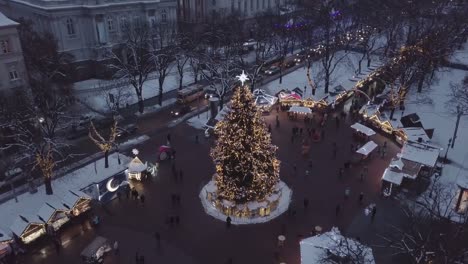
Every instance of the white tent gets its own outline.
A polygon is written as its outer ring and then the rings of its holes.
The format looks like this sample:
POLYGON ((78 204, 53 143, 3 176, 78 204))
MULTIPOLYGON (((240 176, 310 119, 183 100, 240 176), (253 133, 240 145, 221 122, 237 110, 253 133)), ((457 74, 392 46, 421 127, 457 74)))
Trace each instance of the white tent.
POLYGON ((401 185, 402 181, 404 177, 404 173, 401 172, 390 168, 386 168, 383 175, 382 180, 384 180, 390 183, 398 185, 401 185))
POLYGON ((375 142, 371 141, 369 141, 362 147, 358 150, 355 152, 366 156, 369 155, 377 146, 377 144, 375 142))
POLYGON ((142 172, 146 170, 147 169, 147 165, 142 163, 142 161, 137 157, 136 157, 129 163, 128 168, 128 170, 131 172, 142 172))
POLYGON ((376 134, 376 132, 370 128, 359 123, 356 123, 351 126, 351 128, 352 128, 359 132, 363 133, 368 136, 371 136, 376 134))
POLYGON ((288 112, 294 112, 302 114, 308 114, 312 113, 311 109, 307 107, 295 106, 291 106, 288 112))

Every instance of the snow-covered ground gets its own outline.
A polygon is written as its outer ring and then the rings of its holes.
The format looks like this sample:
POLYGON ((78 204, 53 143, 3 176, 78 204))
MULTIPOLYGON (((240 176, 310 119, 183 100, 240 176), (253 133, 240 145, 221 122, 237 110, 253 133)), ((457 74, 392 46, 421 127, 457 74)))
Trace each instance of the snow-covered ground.
POLYGON ((465 42, 465 43, 462 48, 463 49, 456 50, 452 55, 449 60, 450 62, 468 65, 468 42, 465 42))
MULTIPOLYGON (((382 65, 377 56, 373 56, 370 69, 367 66, 367 60, 364 60, 361 65, 361 74, 357 76, 355 73, 358 68, 358 64, 359 60, 362 56, 362 54, 354 52, 348 52, 341 62, 339 62, 331 77, 329 91, 333 91, 336 86, 341 85, 344 89, 349 90, 353 88, 359 80, 364 78, 376 68, 382 65)), ((305 65, 302 67, 282 77, 282 83, 280 84, 278 79, 267 84, 261 87, 271 94, 275 94, 283 89, 287 89, 291 90, 297 87, 302 89, 306 86, 306 92, 303 97, 307 98, 312 96, 312 92, 307 79, 307 69, 305 65)), ((311 73, 313 80, 318 87, 314 96, 315 99, 320 99, 326 96, 324 92, 324 79, 321 75, 323 68, 321 61, 317 61, 312 64, 311 73)), ((339 59, 345 55, 345 51, 341 51, 336 54, 335 59, 339 59)))
MULTIPOLYGON (((117 85, 123 81, 111 81, 95 79, 91 79, 80 82, 74 83, 75 96, 93 109, 102 112, 110 112, 110 105, 109 94, 113 94, 115 101, 119 101, 119 105, 123 108, 127 103, 132 104, 137 103, 138 100, 133 86, 131 85, 123 86, 117 85), (115 85, 115 88, 107 90, 99 87, 107 87, 111 85, 115 85)), ((159 86, 157 76, 151 76, 153 77, 145 82, 142 91, 143 99, 146 99, 157 96, 159 92, 159 86)), ((175 68, 172 68, 165 80, 163 87, 164 94, 173 90, 178 89, 179 85, 179 78, 175 68)), ((84 115, 94 112, 78 103, 73 108, 73 112, 80 115, 84 115)), ((193 82, 193 76, 188 72, 186 72, 183 79, 183 85, 187 85, 193 82)))
MULTIPOLYGON (((448 68, 442 68, 436 75, 437 81, 421 93, 417 93, 416 89, 411 89, 406 98, 404 114, 402 111, 395 111, 394 118, 399 120, 401 116, 413 113, 417 113, 425 129, 434 129, 434 133, 430 143, 442 147, 441 156, 445 155, 449 139, 453 137, 456 120, 455 108, 456 104, 451 96, 451 84, 459 84, 468 73, 468 72, 460 70, 448 68)), ((445 185, 453 190, 454 195, 458 195, 459 189, 456 183, 463 182, 468 182, 468 115, 461 117, 460 123, 454 148, 450 148, 448 152, 448 157, 451 163, 444 165, 442 174, 437 181, 445 185)), ((456 206, 453 203, 452 207, 456 206)))

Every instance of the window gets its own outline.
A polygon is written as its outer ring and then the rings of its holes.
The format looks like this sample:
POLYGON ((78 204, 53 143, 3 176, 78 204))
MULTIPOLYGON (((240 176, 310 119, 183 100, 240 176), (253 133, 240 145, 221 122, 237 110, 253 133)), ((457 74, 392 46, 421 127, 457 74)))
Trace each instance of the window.
POLYGON ((262 0, 262 8, 265 9, 265 0, 262 0))
POLYGON ((253 6, 253 1, 255 0, 250 0, 250 8, 252 11, 254 7, 253 6))
POLYGON ((268 8, 271 8, 271 0, 268 0, 268 8))
POLYGON ((240 0, 238 2, 238 6, 237 11, 239 11, 240 13, 241 8, 241 4, 240 0))
POLYGON ((161 15, 161 21, 162 23, 166 23, 167 21, 167 14, 165 10, 162 10, 161 15))
POLYGON ((121 32, 124 32, 127 28, 128 24, 127 17, 123 16, 120 19, 120 28, 121 32))
POLYGON ((66 21, 67 33, 70 37, 74 37, 76 35, 75 26, 73 20, 70 18, 69 17, 66 21))
POLYGON ((259 8, 259 0, 256 0, 256 10, 260 9, 259 8))
POLYGON ((1 40, 0 43, 0 47, 2 54, 5 54, 11 52, 9 42, 8 40, 1 40))
POLYGON ((9 75, 10 81, 14 81, 19 79, 18 72, 17 74, 16 67, 11 67, 9 71, 9 75))
POLYGON ((248 12, 247 7, 247 0, 244 0, 244 12, 246 16, 248 12))
POLYGON ((109 32, 111 32, 115 31, 114 22, 112 17, 108 16, 107 19, 107 27, 109 32))

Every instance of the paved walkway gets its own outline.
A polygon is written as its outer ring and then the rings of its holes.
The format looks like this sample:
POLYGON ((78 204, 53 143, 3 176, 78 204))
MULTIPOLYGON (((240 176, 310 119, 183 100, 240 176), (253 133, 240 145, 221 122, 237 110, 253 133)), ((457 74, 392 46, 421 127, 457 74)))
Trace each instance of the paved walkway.
MULTIPOLYGON (((169 130, 163 130, 139 147, 141 159, 154 163, 158 146, 165 143, 167 133, 171 133, 173 144, 177 151, 176 168, 184 172, 183 181, 176 182, 172 175, 170 162, 162 163, 158 177, 149 181, 135 184, 137 190, 145 195, 146 200, 144 205, 137 201, 123 199, 113 201, 106 206, 105 210, 97 209, 97 213, 102 216, 102 225, 97 230, 92 229, 79 236, 72 236, 69 231, 64 232, 64 241, 68 237, 74 237, 58 254, 50 250, 48 254, 37 253, 26 256, 20 263, 79 263, 78 257, 72 260, 69 256, 77 256, 96 233, 119 242, 121 250, 120 255, 109 258, 107 263, 134 263, 135 253, 144 255, 148 263, 225 263, 232 256, 234 263, 278 263, 277 258, 289 264, 300 264, 299 239, 310 234, 316 224, 327 230, 336 225, 345 231, 351 226, 356 226, 370 219, 363 217, 364 207, 370 203, 377 203, 380 208, 381 199, 379 195, 381 174, 398 148, 389 141, 386 159, 375 156, 369 164, 369 175, 362 183, 359 179, 361 165, 355 166, 346 172, 342 180, 338 178, 338 169, 347 161, 351 159, 350 143, 352 139, 351 120, 337 128, 332 118, 327 122, 324 142, 312 143, 310 156, 305 158, 300 154, 301 146, 298 138, 291 144, 291 132, 293 125, 304 126, 304 122, 287 120, 286 113, 279 113, 281 125, 279 129, 274 127, 276 113, 265 116, 266 122, 273 125, 272 137, 274 144, 279 145, 278 154, 281 163, 281 177, 293 190, 292 206, 295 216, 282 215, 269 223, 245 226, 234 226, 227 230, 224 222, 216 220, 205 213, 198 197, 199 192, 204 184, 209 181, 214 171, 213 162, 208 156, 212 141, 203 138, 203 131, 195 130, 184 123, 169 130), (162 253, 157 251, 153 234, 159 231, 162 241, 162 253), (172 228, 167 222, 168 217, 177 215, 180 219, 180 225, 172 228), (173 193, 181 194, 181 206, 172 206, 171 197, 173 193), (279 234, 287 236, 284 248, 278 248, 276 239, 279 234), (309 176, 304 176, 309 158, 313 160, 313 167, 309 176), (338 146, 337 158, 333 158, 332 142, 336 142, 338 146), (358 194, 363 191, 365 195, 363 206, 358 204, 358 194), (344 200, 344 191, 347 187, 351 188, 351 195, 348 200, 344 200), (303 203, 304 197, 310 201, 308 208, 304 211, 303 203), (342 208, 338 217, 334 216, 337 203, 342 208), (195 133, 200 135, 200 144, 195 143, 195 133), (296 163, 297 173, 293 171, 296 163)), ((378 135, 372 139, 382 145, 386 138, 378 135)), ((364 228, 355 228, 352 234, 358 237, 364 228)))

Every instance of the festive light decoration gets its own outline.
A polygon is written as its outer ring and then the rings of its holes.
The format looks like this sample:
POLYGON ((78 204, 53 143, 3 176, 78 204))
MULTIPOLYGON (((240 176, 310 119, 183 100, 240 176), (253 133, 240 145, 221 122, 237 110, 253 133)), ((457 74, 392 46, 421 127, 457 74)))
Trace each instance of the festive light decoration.
POLYGON ((46 187, 46 194, 48 195, 52 195, 53 193, 51 182, 54 168, 56 164, 54 158, 52 149, 49 142, 42 152, 38 151, 35 156, 35 160, 34 164, 33 169, 37 167, 40 169, 44 178, 44 182, 46 187))
POLYGON ((262 201, 273 192, 276 185, 279 181, 279 173, 280 163, 276 158, 276 146, 272 145, 270 135, 267 131, 266 127, 261 118, 261 114, 255 106, 254 97, 249 88, 242 86, 237 88, 231 101, 231 109, 224 119, 216 125, 215 132, 218 137, 216 145, 210 152, 216 166, 216 174, 215 178, 218 199, 223 199, 234 202, 238 204, 253 201, 262 201))
POLYGON ((93 122, 91 121, 89 129, 89 133, 88 135, 89 137, 98 147, 105 155, 105 168, 109 168, 108 161, 108 155, 110 151, 114 145, 117 134, 117 121, 115 120, 111 129, 110 135, 108 140, 105 140, 99 133, 96 129, 93 122))

